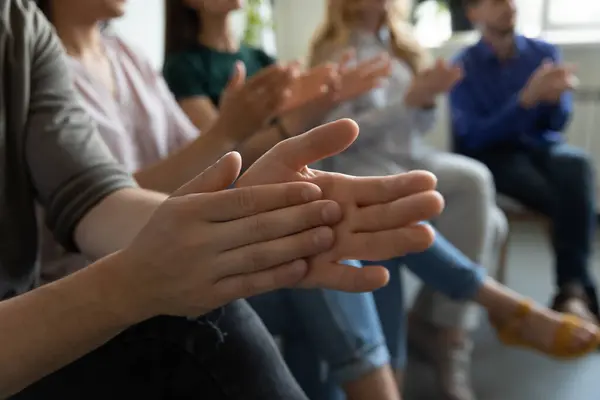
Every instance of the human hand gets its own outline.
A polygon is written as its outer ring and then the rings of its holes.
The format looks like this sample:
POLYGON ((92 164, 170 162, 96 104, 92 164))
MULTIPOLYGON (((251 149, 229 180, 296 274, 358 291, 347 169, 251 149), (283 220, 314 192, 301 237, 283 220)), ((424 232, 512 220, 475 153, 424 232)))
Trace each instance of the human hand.
POLYGON ((291 85, 289 89, 289 95, 280 109, 280 113, 286 113, 301 108, 313 100, 317 100, 327 95, 334 90, 337 84, 338 76, 337 65, 331 63, 328 63, 312 68, 297 77, 291 85))
POLYGON ((433 243, 434 232, 427 226, 418 222, 436 217, 443 209, 443 199, 435 190, 436 178, 428 172, 417 171, 386 177, 356 177, 310 169, 307 165, 341 152, 351 145, 358 135, 358 126, 352 120, 340 120, 316 128, 304 134, 281 142, 266 153, 248 169, 236 183, 237 187, 289 182, 310 182, 320 187, 325 199, 332 200, 341 205, 343 212, 343 220, 334 227, 335 245, 323 253, 310 258, 308 274, 299 283, 299 287, 319 287, 354 292, 375 290, 388 282, 388 271, 382 267, 367 267, 359 269, 340 264, 339 261, 348 259, 383 260, 411 252, 423 251, 433 243))
POLYGON ((558 65, 549 60, 545 60, 537 70, 533 73, 525 87, 521 92, 520 97, 521 104, 526 108, 530 108, 542 102, 558 102, 562 94, 566 91, 574 89, 577 85, 577 79, 574 74, 574 67, 571 65, 558 65))
POLYGON ((438 95, 449 91, 463 76, 462 67, 450 64, 439 58, 433 66, 418 73, 413 77, 411 84, 405 96, 405 101, 407 105, 417 108, 426 108, 435 105, 435 100, 438 95))
POLYGON ((339 73, 340 77, 339 90, 337 91, 335 99, 338 104, 353 99, 374 89, 380 86, 383 80, 391 75, 391 61, 390 57, 386 52, 372 58, 356 63, 354 62, 355 56, 354 50, 350 50, 345 52, 339 64, 339 73))
MULTIPOLYGON (((338 64, 328 63, 312 68, 309 74, 322 78, 318 81, 314 80, 313 84, 305 86, 315 94, 309 102, 281 116, 280 122, 289 136, 295 136, 313 127, 322 120, 333 107, 343 102, 351 100, 379 86, 384 78, 389 76, 391 69, 391 61, 389 55, 385 53, 356 64, 354 51, 350 50, 344 53, 341 60, 338 64)), ((299 78, 295 84, 301 83, 299 78)))
POLYGON ((322 121, 333 105, 337 94, 337 89, 339 84, 338 65, 331 63, 327 63, 310 69, 305 75, 298 78, 293 84, 291 90, 291 94, 287 103, 283 106, 282 113, 279 118, 280 127, 284 130, 286 136, 294 136, 306 131, 322 121))
POLYGON ((263 128, 269 120, 279 113, 279 108, 290 96, 290 86, 298 74, 298 68, 296 64, 291 64, 287 66, 275 65, 266 68, 247 80, 245 68, 243 62, 237 62, 231 79, 223 93, 219 107, 220 115, 217 123, 220 127, 219 131, 229 136, 236 142, 240 142, 263 128))
POLYGON ((118 254, 127 267, 115 272, 114 280, 126 297, 125 306, 134 314, 149 317, 160 314, 194 316, 201 315, 233 300, 296 284, 307 274, 307 264, 304 259, 329 249, 333 246, 334 234, 331 227, 342 219, 340 206, 331 200, 321 200, 323 195, 319 187, 308 182, 300 182, 225 190, 238 176, 242 161, 237 153, 231 153, 174 193, 155 213, 130 246, 118 254))

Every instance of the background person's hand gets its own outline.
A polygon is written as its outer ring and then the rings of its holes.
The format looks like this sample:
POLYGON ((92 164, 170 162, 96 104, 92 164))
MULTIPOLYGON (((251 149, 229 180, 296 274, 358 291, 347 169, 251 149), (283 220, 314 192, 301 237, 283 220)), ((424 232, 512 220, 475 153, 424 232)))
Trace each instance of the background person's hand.
MULTIPOLYGON (((362 61, 357 64, 355 60, 355 54, 352 49, 344 53, 339 63, 327 63, 312 68, 308 73, 320 78, 313 80, 313 85, 309 87, 312 97, 311 101, 298 108, 291 110, 280 117, 280 122, 287 136, 295 136, 318 125, 334 107, 343 102, 351 100, 380 86, 383 80, 389 76, 391 71, 391 61, 387 53, 383 53, 370 59, 362 61)), ((299 79, 296 83, 301 83, 299 79)))
POLYGON ((412 79, 411 84, 405 96, 405 101, 407 105, 417 108, 424 108, 433 106, 438 95, 448 92, 463 77, 463 72, 460 66, 450 64, 443 59, 439 59, 433 66, 418 73, 412 79))
POLYGON ((411 252, 423 251, 433 243, 434 232, 427 226, 418 222, 436 217, 443 209, 443 199, 435 190, 436 178, 428 172, 418 171, 386 177, 355 177, 310 169, 307 165, 341 152, 351 145, 358 135, 358 126, 352 120, 340 120, 317 128, 306 133, 279 143, 256 162, 235 183, 239 187, 288 182, 308 182, 318 185, 322 190, 326 199, 332 200, 341 205, 343 210, 343 221, 334 227, 336 240, 332 248, 310 260, 309 272, 298 286, 305 287, 320 287, 346 291, 369 291, 387 284, 388 274, 384 267, 353 268, 337 262, 348 259, 383 260, 411 252))
POLYGON ((339 63, 339 75, 340 77, 339 88, 336 94, 335 101, 340 103, 351 100, 380 86, 385 79, 390 76, 392 66, 390 56, 384 52, 372 58, 356 63, 354 50, 348 50, 343 55, 339 63))
POLYGON ((577 84, 577 80, 574 74, 574 67, 571 65, 559 65, 554 63, 550 60, 545 60, 536 70, 532 75, 524 89, 521 92, 520 99, 523 106, 527 108, 531 108, 542 102, 546 102, 555 103, 559 101, 561 95, 566 91, 574 89, 577 84))
POLYGON ((219 131, 231 136, 235 142, 241 142, 261 129, 275 116, 279 113, 279 109, 290 95, 290 86, 298 74, 298 68, 295 63, 287 66, 273 65, 262 70, 246 81, 246 71, 243 62, 237 62, 234 68, 233 75, 223 93, 219 107, 220 114, 217 123, 222 127, 219 131))
POLYGON ((200 315, 234 300, 297 284, 307 274, 307 263, 304 259, 330 249, 335 241, 331 226, 339 222, 342 216, 340 206, 331 200, 322 200, 322 191, 315 184, 300 182, 225 190, 238 176, 241 166, 240 156, 232 152, 201 175, 175 192, 155 213, 130 246, 117 255, 123 259, 122 265, 131 266, 114 272, 114 282, 126 296, 125 306, 136 316, 145 318, 161 314, 195 316, 200 315))

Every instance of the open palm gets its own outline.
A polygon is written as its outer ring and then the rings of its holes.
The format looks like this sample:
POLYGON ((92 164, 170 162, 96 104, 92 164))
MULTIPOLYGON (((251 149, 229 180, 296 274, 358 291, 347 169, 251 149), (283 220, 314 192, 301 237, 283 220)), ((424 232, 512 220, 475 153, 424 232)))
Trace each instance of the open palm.
POLYGON ((346 259, 382 260, 412 252, 424 251, 434 240, 432 229, 418 222, 436 217, 443 209, 443 199, 435 190, 436 178, 428 172, 418 171, 385 177, 356 177, 310 169, 307 165, 341 152, 353 143, 358 134, 358 126, 352 120, 340 120, 314 129, 306 133, 280 143, 264 155, 244 173, 236 183, 238 187, 288 182, 305 181, 318 185, 323 192, 324 198, 335 201, 343 208, 343 219, 335 228, 335 245, 328 251, 309 260, 309 272, 299 285, 303 287, 325 287, 347 291, 365 291, 377 289, 387 283, 388 273, 384 267, 352 268, 338 262, 346 259))

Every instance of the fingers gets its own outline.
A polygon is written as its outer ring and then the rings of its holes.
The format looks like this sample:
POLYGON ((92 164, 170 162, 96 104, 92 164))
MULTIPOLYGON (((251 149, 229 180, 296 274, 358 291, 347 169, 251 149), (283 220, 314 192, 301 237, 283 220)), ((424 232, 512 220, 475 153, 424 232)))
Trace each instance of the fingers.
POLYGON ((240 153, 232 152, 227 154, 206 170, 195 178, 181 187, 172 194, 171 197, 177 197, 197 193, 206 193, 218 191, 225 189, 233 183, 239 174, 242 165, 240 153))
POLYGON ((434 190, 437 184, 437 178, 432 173, 425 171, 412 171, 410 172, 384 177, 352 177, 352 189, 356 202, 359 207, 385 203, 420 192, 434 190))
POLYGON ((244 84, 246 77, 246 71, 245 64, 241 61, 237 61, 234 66, 234 70, 233 71, 232 76, 228 82, 225 90, 235 90, 241 88, 244 84))
POLYGON ((287 236, 321 226, 331 226, 339 222, 342 217, 342 211, 337 203, 327 200, 323 200, 264 213, 238 220, 225 223, 215 227, 215 233, 222 233, 229 238, 227 242, 223 244, 224 249, 233 249, 250 244, 268 241, 287 236))
POLYGON ((321 189, 316 185, 304 182, 288 183, 254 186, 218 192, 203 196, 201 200, 194 202, 195 212, 198 218, 212 222, 219 222, 230 221, 252 216, 263 213, 311 202, 322 198, 321 189))
POLYGON ((342 119, 337 121, 322 125, 307 132, 279 143, 267 153, 268 157, 274 162, 287 166, 295 171, 299 171, 307 165, 339 153, 349 147, 354 141, 358 135, 358 125, 353 121, 349 119, 342 119))
POLYGON ((391 65, 390 55, 386 53, 382 53, 378 55, 360 63, 356 66, 355 71, 361 79, 373 77, 379 78, 385 75, 389 74, 389 69, 391 65))
POLYGON ((542 61, 541 66, 541 67, 543 70, 547 70, 553 67, 554 65, 554 61, 550 58, 546 58, 542 61))
POLYGON ((290 87, 291 94, 286 104, 279 108, 281 112, 287 112, 301 107, 314 100, 319 100, 331 91, 336 89, 337 81, 337 73, 334 66, 330 64, 323 64, 313 68, 294 82, 290 87))
POLYGON ((369 233, 359 233, 351 235, 348 240, 343 249, 338 250, 344 253, 344 258, 367 260, 372 261, 385 260, 405 255, 409 253, 421 252, 429 248, 433 243, 435 236, 433 229, 428 224, 418 224, 411 226, 398 229, 369 233))
POLYGON ((251 77, 246 83, 246 87, 253 91, 261 87, 273 79, 279 77, 279 75, 285 74, 289 71, 287 68, 279 64, 274 64, 270 66, 262 69, 251 77))
POLYGON ((389 272, 385 268, 378 266, 372 266, 360 268, 343 264, 321 261, 319 256, 309 262, 309 271, 299 287, 306 288, 322 288, 347 292, 369 292, 380 288, 386 285, 389 280, 389 272))
POLYGON ((339 63, 339 70, 341 74, 345 73, 350 68, 349 64, 356 58, 356 53, 355 49, 352 48, 345 51, 344 52, 341 57, 339 63))
POLYGON ((255 85, 248 87, 248 91, 249 95, 248 99, 252 107, 258 110, 260 115, 269 116, 275 116, 288 104, 293 94, 291 87, 298 74, 298 68, 292 65, 284 68, 273 73, 270 79, 262 80, 260 85, 255 85))
POLYGON ((411 225, 421 221, 429 220, 439 216, 443 209, 443 198, 438 192, 432 191, 428 191, 401 198, 395 201, 388 203, 370 206, 357 210, 352 221, 352 227, 355 232, 375 232, 399 228, 411 225))
POLYGON ((383 78, 389 76, 391 72, 391 64, 389 54, 383 53, 377 56, 362 62, 354 68, 345 68, 341 73, 341 86, 338 95, 339 101, 346 101, 371 90, 379 86, 383 78))
POLYGON ((334 245, 334 231, 328 227, 320 227, 289 236, 284 237, 269 241, 257 243, 221 253, 219 259, 221 267, 218 272, 223 277, 234 275, 256 272, 291 262, 295 260, 310 257, 328 250, 334 245))
POLYGON ((306 274, 309 269, 305 260, 299 259, 283 265, 258 272, 245 274, 236 275, 224 278, 216 283, 215 288, 218 293, 228 302, 241 298, 248 298, 260 294, 283 288, 295 286, 306 274))

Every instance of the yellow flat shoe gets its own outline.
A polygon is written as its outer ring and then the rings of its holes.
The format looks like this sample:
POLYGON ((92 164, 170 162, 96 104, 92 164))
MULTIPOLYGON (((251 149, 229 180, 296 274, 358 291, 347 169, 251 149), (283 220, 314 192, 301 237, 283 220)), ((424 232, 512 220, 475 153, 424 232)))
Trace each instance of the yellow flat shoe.
POLYGON ((534 307, 532 302, 528 301, 522 301, 517 310, 512 318, 502 325, 498 324, 492 323, 499 339, 502 343, 509 346, 535 350, 551 357, 565 360, 579 358, 595 351, 600 344, 600 333, 591 339, 586 345, 575 349, 572 345, 573 333, 584 326, 586 322, 578 316, 563 314, 561 322, 556 331, 552 345, 548 347, 523 339, 521 335, 520 330, 525 320, 533 311, 534 307))

